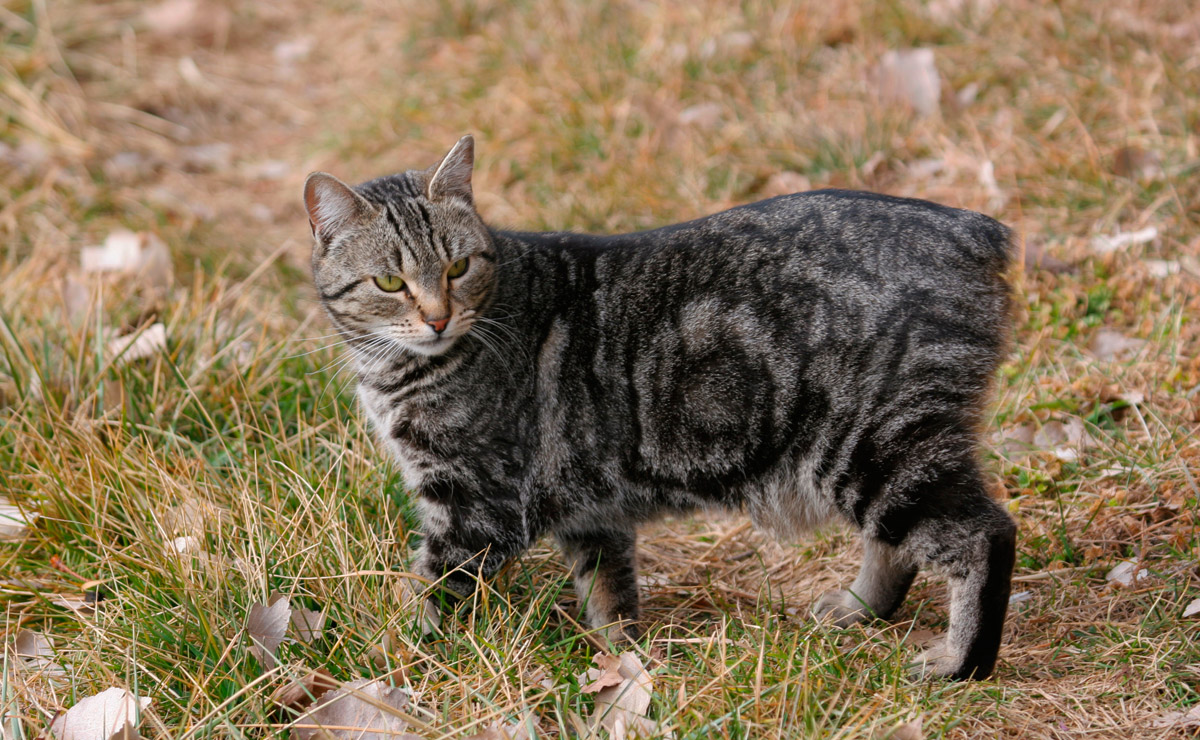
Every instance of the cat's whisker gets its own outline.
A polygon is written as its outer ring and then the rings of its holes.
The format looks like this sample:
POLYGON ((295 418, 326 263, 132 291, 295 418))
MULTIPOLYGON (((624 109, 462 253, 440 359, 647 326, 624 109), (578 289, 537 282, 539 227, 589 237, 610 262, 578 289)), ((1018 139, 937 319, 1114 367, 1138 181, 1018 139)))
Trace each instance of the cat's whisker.
POLYGON ((341 340, 320 346, 308 351, 285 357, 284 359, 294 359, 341 346, 346 345, 353 347, 353 342, 368 338, 376 334, 378 332, 372 332, 359 336, 343 337, 341 340))

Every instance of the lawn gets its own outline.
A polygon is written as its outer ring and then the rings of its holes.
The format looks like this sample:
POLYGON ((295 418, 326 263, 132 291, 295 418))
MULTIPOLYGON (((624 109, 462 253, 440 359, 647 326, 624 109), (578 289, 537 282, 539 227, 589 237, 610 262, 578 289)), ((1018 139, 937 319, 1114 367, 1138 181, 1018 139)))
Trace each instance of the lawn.
POLYGON ((859 560, 853 533, 833 526, 795 542, 776 542, 736 516, 667 519, 641 533, 645 638, 621 649, 646 671, 634 686, 650 703, 630 733, 679 738, 1181 737, 1200 729, 1200 531, 1200 11, 1175 0, 947 0, 616 2, 346 0, 315 2, 0 0, 0 645, 0 738, 38 738, 61 712, 113 686, 150 701, 138 728, 144 738, 312 736, 294 727, 307 688, 372 678, 397 727, 422 738, 620 736, 623 730, 594 730, 609 647, 581 627, 566 571, 548 541, 509 567, 462 613, 429 634, 416 608, 420 586, 406 578, 417 523, 403 482, 355 409, 352 379, 309 285, 309 235, 300 195, 306 173, 325 169, 350 182, 431 164, 465 132, 476 135, 476 202, 488 222, 509 228, 626 231, 670 223, 793 190, 842 186, 919 197, 983 211, 1012 225, 1022 236, 1015 338, 986 423, 987 470, 1021 530, 1013 599, 1000 662, 991 680, 961 684, 909 682, 905 665, 947 621, 945 583, 922 575, 896 621, 836 630, 811 623, 807 605, 826 589, 851 581, 859 560))

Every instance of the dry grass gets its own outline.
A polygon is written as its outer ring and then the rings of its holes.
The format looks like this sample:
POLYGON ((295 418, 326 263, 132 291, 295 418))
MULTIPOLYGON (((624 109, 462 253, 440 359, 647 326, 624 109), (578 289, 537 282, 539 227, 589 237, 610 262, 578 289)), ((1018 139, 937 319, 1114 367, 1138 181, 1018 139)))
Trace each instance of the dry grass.
POLYGON ((809 184, 874 189, 984 210, 1018 227, 1027 240, 1017 344, 999 382, 992 469, 1021 526, 1018 592, 996 678, 980 685, 909 685, 902 667, 922 635, 945 626, 945 597, 939 581, 920 581, 898 623, 830 633, 803 619, 810 598, 854 573, 853 538, 834 530, 793 545, 770 542, 736 518, 667 521, 644 534, 648 638, 638 647, 655 673, 654 716, 679 737, 874 736, 921 716, 926 737, 1165 737, 1182 731, 1149 724, 1163 712, 1200 703, 1200 647, 1183 607, 1200 594, 1196 520, 1200 487, 1200 12, 1170 0, 936 1, 556 4, 541 2, 196 3, 197 15, 171 31, 141 3, 5 0, 0 5, 0 482, 5 498, 42 516, 23 542, 0 545, 0 591, 6 639, 24 626, 54 635, 63 677, 6 669, 0 702, 14 697, 30 738, 76 699, 115 684, 155 699, 142 733, 151 737, 261 736, 287 723, 267 699, 294 666, 324 667, 340 679, 393 674, 417 696, 415 711, 430 737, 464 735, 532 713, 541 736, 566 736, 591 705, 576 680, 594 649, 572 620, 564 573, 550 549, 539 549, 508 570, 468 616, 438 639, 421 638, 401 582, 412 518, 402 488, 356 417, 307 285, 307 234, 297 194, 306 172, 324 168, 352 181, 429 163, 464 131, 478 136, 477 194, 484 217, 508 227, 625 230, 672 222, 809 184), (326 641, 283 647, 285 668, 263 675, 242 632, 247 606, 277 590, 332 616, 326 641), (119 227, 156 232, 170 246, 175 273, 167 290, 80 274, 78 252, 119 227), (933 47, 945 90, 939 112, 923 118, 886 101, 870 80, 883 52, 904 47, 933 47), (160 320, 167 326, 168 351, 144 361, 116 364, 102 352, 107 337, 160 320), (1093 342, 1105 328, 1147 342, 1113 359, 1098 359, 1093 342), (94 615, 78 615, 51 600, 97 586, 109 596, 94 615), (1106 585, 1108 569, 1132 556, 1151 572, 1131 589, 1106 585), (1094 236, 1156 228, 1150 241, 1099 254, 1094 236), (184 533, 199 537, 214 561, 166 554, 167 542, 184 533), (1088 434, 1082 450, 1053 436, 1055 423, 1078 419, 1088 434), (1043 430, 1032 450, 1003 440, 1043 430))

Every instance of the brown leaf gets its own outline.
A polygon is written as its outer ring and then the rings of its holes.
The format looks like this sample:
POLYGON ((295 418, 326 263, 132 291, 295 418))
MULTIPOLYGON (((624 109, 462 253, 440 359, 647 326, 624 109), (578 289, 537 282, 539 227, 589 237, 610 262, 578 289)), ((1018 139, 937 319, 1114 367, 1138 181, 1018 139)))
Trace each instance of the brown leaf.
POLYGON ((290 620, 291 612, 289 600, 284 595, 274 594, 268 600, 267 604, 257 603, 251 605, 246 622, 246 629, 253 642, 250 650, 268 671, 276 666, 275 656, 276 652, 283 639, 290 620))
POLYGON ((905 639, 906 642, 916 647, 924 647, 928 646, 934 642, 938 635, 934 631, 926 629, 914 629, 908 633, 905 639))
POLYGON ((618 657, 604 653, 600 653, 593 656, 593 660, 599 668, 590 668, 578 677, 582 693, 596 693, 607 687, 621 685, 627 678, 620 673, 621 662, 618 657), (584 686, 584 680, 589 682, 584 686))
POLYGON ((1158 231, 1156 227, 1150 226, 1134 232, 1118 232, 1110 236, 1101 234, 1092 238, 1090 245, 1093 251, 1100 254, 1108 254, 1129 246, 1138 245, 1152 241, 1158 237, 1158 231))
POLYGON ((899 724, 890 729, 875 735, 880 740, 923 740, 924 736, 922 726, 922 718, 919 717, 913 720, 899 724))
POLYGON ((1200 597, 1190 602, 1185 608, 1183 612, 1183 617, 1188 618, 1196 616, 1200 613, 1200 597))
POLYGON ((591 719, 592 724, 602 726, 610 731, 612 740, 619 740, 631 734, 647 736, 653 735, 664 736, 656 728, 656 724, 646 716, 651 702, 652 681, 635 653, 627 652, 615 658, 610 655, 598 655, 593 658, 601 668, 589 670, 588 674, 592 681, 584 690, 592 689, 603 684, 596 694, 595 705, 591 719), (621 680, 618 684, 612 684, 614 671, 621 680))
MULTIPOLYGON (((169 251, 166 244, 153 232, 133 232, 126 230, 117 230, 110 233, 102 246, 83 247, 80 254, 81 266, 85 273, 111 273, 130 278, 130 286, 155 299, 161 298, 173 283, 173 270, 169 251)), ((76 296, 71 299, 78 303, 80 299, 76 296)))
POLYGON ((297 607, 291 614, 291 625, 296 634, 297 639, 304 643, 309 644, 321 638, 325 629, 326 615, 321 611, 315 611, 297 607))
POLYGON ((941 92, 941 78, 935 63, 934 50, 927 48, 911 48, 913 49, 892 50, 883 54, 873 73, 874 83, 881 99, 908 105, 921 116, 929 115, 938 110, 941 92))
POLYGON ((1139 180, 1154 180, 1163 176, 1163 172, 1161 156, 1158 152, 1151 150, 1145 150, 1135 146, 1127 146, 1119 149, 1114 153, 1113 162, 1113 172, 1119 176, 1139 180))
POLYGON ((524 720, 513 724, 503 724, 494 722, 480 733, 469 736, 464 740, 530 740, 529 717, 524 720))
POLYGON ((270 699, 273 704, 282 708, 298 712, 303 710, 330 691, 338 688, 339 683, 325 668, 318 668, 280 687, 272 693, 270 699))
POLYGON ((51 724, 50 731, 59 740, 112 740, 137 737, 136 727, 142 714, 152 702, 149 698, 140 698, 124 689, 114 687, 92 696, 84 698, 64 713, 57 715, 51 724))
POLYGON ((138 360, 150 357, 166 350, 166 335, 164 323, 154 323, 142 330, 111 339, 106 346, 106 355, 114 365, 119 367, 138 360))
POLYGON ((1119 563, 1106 574, 1106 581, 1112 584, 1127 587, 1132 587, 1149 578, 1150 574, 1146 568, 1138 568, 1138 563, 1133 560, 1126 560, 1119 563))
POLYGON ((324 740, 331 738, 350 740, 421 740, 417 735, 401 734, 407 727, 407 722, 402 715, 411 702, 407 691, 389 686, 380 680, 361 679, 344 685, 339 690, 326 692, 319 701, 295 722, 291 731, 291 740, 324 740))
POLYGON ((53 645, 50 639, 44 635, 28 629, 24 629, 18 632, 12 646, 16 656, 25 659, 37 659, 52 658, 54 654, 53 645))
POLYGON ((1102 361, 1109 361, 1117 359, 1123 355, 1139 350, 1147 343, 1144 339, 1128 337, 1118 331, 1106 328, 1096 331, 1088 350, 1098 359, 1102 361))
POLYGON ((1162 728, 1195 728, 1200 727, 1200 703, 1185 711, 1171 711, 1162 713, 1150 722, 1151 727, 1162 728))
POLYGON ((0 499, 0 542, 20 540, 25 534, 29 525, 39 516, 35 513, 29 512, 8 503, 5 499, 0 499))
POLYGON ((772 174, 766 182, 760 194, 762 197, 766 198, 811 190, 812 184, 808 177, 796 172, 785 171, 772 174))

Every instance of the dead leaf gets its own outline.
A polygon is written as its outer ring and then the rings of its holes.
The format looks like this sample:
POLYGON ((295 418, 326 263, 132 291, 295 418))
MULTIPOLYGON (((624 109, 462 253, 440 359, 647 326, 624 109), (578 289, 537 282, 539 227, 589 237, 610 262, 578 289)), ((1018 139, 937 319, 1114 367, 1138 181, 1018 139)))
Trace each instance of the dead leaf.
POLYGON ((1150 721, 1150 726, 1157 728, 1193 728, 1200 727, 1200 703, 1185 711, 1171 711, 1162 713, 1150 721))
POLYGON ((1161 156, 1158 152, 1134 146, 1126 146, 1119 149, 1114 153, 1113 162, 1113 172, 1119 176, 1139 180, 1152 180, 1160 178, 1164 175, 1161 156))
POLYGON ((164 35, 175 35, 184 31, 194 22, 198 9, 199 4, 198 0, 166 0, 161 3, 145 9, 143 13, 143 19, 150 30, 156 33, 164 35))
POLYGON ((380 680, 361 679, 346 684, 338 690, 325 693, 318 702, 296 721, 291 731, 291 740, 325 740, 329 738, 352 740, 421 740, 417 735, 401 734, 407 727, 407 722, 401 714, 410 705, 410 697, 407 691, 389 686, 380 680))
POLYGON ((311 643, 321 638, 325 629, 326 615, 321 611, 315 611, 297 607, 291 614, 291 625, 296 634, 298 640, 307 644, 311 643))
POLYGON ((1049 245, 1039 236, 1027 236, 1024 241, 1025 252, 1024 265, 1027 272, 1045 271, 1054 274, 1060 274, 1072 271, 1076 266, 1050 253, 1048 249, 1049 245))
POLYGON ((1190 602, 1185 608, 1182 615, 1185 618, 1189 618, 1200 614, 1200 597, 1190 602))
POLYGON ((607 687, 621 685, 627 678, 620 673, 621 662, 618 657, 604 653, 600 653, 593 656, 593 660, 599 668, 590 668, 578 677, 582 693, 596 693, 607 687), (583 684, 586 678, 587 683, 583 684))
POLYGON ((723 111, 722 106, 715 102, 706 102, 691 106, 680 112, 677 118, 679 124, 686 126, 695 126, 702 129, 713 129, 720 123, 723 111))
POLYGON ((999 211, 1006 203, 1009 197, 1000 189, 995 176, 995 168, 992 160, 985 160, 979 165, 978 180, 989 198, 987 208, 991 211, 999 211))
POLYGON ((232 166, 233 156, 232 146, 227 143, 217 143, 186 147, 179 150, 180 161, 185 171, 193 173, 218 172, 229 170, 232 166))
POLYGON ((1182 268, 1181 263, 1177 260, 1168 260, 1146 259, 1141 262, 1148 272, 1152 277, 1163 279, 1180 272, 1182 268))
POLYGON ((48 597, 49 602, 73 612, 78 617, 85 617, 94 614, 97 602, 95 598, 89 599, 87 594, 81 595, 53 594, 48 597))
POLYGON ((167 0, 144 10, 142 17, 147 29, 157 37, 187 37, 206 40, 220 45, 228 35, 233 18, 231 10, 221 3, 210 0, 167 0))
POLYGON ((941 78, 936 66, 934 52, 928 48, 911 48, 913 49, 892 50, 883 54, 872 74, 877 91, 881 99, 907 105, 922 116, 929 115, 938 110, 941 92, 941 78))
POLYGON ((969 16, 978 22, 986 19, 996 7, 998 0, 931 0, 925 8, 931 19, 938 23, 949 24, 959 20, 964 16, 969 16))
POLYGON ((914 629, 909 632, 904 641, 918 648, 926 647, 934 643, 938 639, 938 634, 931 630, 925 629, 914 629))
POLYGON ((174 538, 168 545, 168 551, 177 554, 197 553, 203 551, 201 542, 198 538, 189 535, 174 538))
POLYGON ((464 740, 529 740, 529 732, 527 728, 524 724, 511 725, 503 725, 499 723, 493 723, 481 732, 473 735, 467 736, 464 740))
POLYGON ((593 659, 599 668, 589 669, 585 675, 590 682, 580 689, 586 693, 596 693, 594 710, 591 719, 592 724, 602 726, 610 731, 612 740, 621 740, 631 733, 645 736, 662 735, 656 728, 656 724, 646 716, 651 702, 652 682, 638 657, 631 651, 616 657, 605 654, 597 654, 593 659))
POLYGON ((879 740, 923 740, 924 736, 922 727, 923 719, 919 717, 913 720, 899 724, 892 728, 876 735, 879 740))
POLYGON ((60 713, 51 724, 50 731, 59 740, 115 740, 119 738, 137 738, 136 729, 142 715, 151 703, 151 699, 138 697, 124 689, 115 687, 83 699, 64 713, 60 713))
POLYGON ((53 645, 50 639, 44 635, 28 629, 22 629, 17 635, 13 643, 13 651, 16 656, 25 659, 39 659, 52 658, 54 654, 53 645))
POLYGON ((284 160, 270 159, 258 162, 249 163, 241 167, 241 172, 246 178, 256 180, 281 180, 287 177, 291 171, 291 164, 284 160))
POLYGON ((257 603, 251 605, 246 622, 246 629, 253 642, 249 649, 268 671, 276 666, 275 654, 279 646, 283 641, 286 630, 290 620, 291 612, 290 603, 286 596, 275 594, 268 599, 267 604, 257 603))
POLYGON ((270 699, 272 703, 279 707, 297 712, 302 711, 330 691, 338 688, 339 683, 325 668, 319 668, 285 684, 272 693, 270 699))
POLYGON ((1126 560, 1120 562, 1106 574, 1106 580, 1111 584, 1127 587, 1132 587, 1149 578, 1150 574, 1148 570, 1144 568, 1139 569, 1137 561, 1131 560, 1126 560))
POLYGON ((26 533, 29 526, 38 518, 38 514, 25 511, 0 498, 0 542, 8 542, 20 540, 26 533))
POLYGON ((146 291, 161 293, 168 289, 173 281, 173 271, 169 250, 164 242, 153 232, 136 232, 120 229, 109 234, 103 245, 84 247, 80 254, 81 269, 86 273, 114 273, 133 277, 133 286, 146 291))
POLYGON ((1148 343, 1144 339, 1128 337, 1118 331, 1105 328, 1096 332, 1089 346, 1089 351, 1098 359, 1102 361, 1110 361, 1130 352, 1136 352, 1148 343))
POLYGON ((168 534, 189 535, 200 539, 211 524, 220 525, 227 514, 218 507, 210 502, 201 499, 189 498, 177 504, 168 507, 161 513, 161 521, 164 532, 168 534))
POLYGON ((109 341, 106 346, 106 352, 109 359, 118 367, 123 366, 132 362, 150 357, 166 350, 166 337, 165 326, 161 323, 154 323, 142 330, 118 337, 109 341))
POLYGON ((134 272, 140 264, 142 247, 140 235, 126 230, 118 230, 109 234, 103 245, 86 247, 81 250, 81 266, 84 272, 134 272))
POLYGON ((1034 447, 1051 451, 1059 458, 1065 460, 1074 460, 1078 458, 1078 452, 1095 446, 1095 440, 1086 429, 1082 419, 1072 416, 1063 421, 1055 420, 1047 422, 1035 434, 1033 440, 1034 447))
POLYGON ((1093 251, 1100 254, 1107 254, 1126 247, 1150 242, 1158 237, 1157 227, 1151 226, 1134 232, 1118 232, 1110 236, 1106 235, 1097 235, 1092 238, 1090 245, 1093 251))
POLYGON ((315 40, 310 36, 303 36, 294 39, 277 43, 273 50, 273 55, 277 63, 286 66, 290 66, 297 62, 302 61, 310 55, 315 45, 315 40))
POLYGON ((811 180, 798 172, 786 171, 772 174, 765 184, 761 192, 762 197, 767 198, 799 192, 807 191, 812 189, 811 180))

